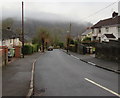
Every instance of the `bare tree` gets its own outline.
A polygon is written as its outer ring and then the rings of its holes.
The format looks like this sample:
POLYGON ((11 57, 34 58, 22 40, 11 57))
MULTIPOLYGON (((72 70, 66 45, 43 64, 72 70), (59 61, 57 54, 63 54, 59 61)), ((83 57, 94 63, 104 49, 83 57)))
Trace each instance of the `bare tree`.
POLYGON ((42 50, 43 53, 46 47, 46 50, 48 48, 48 44, 50 44, 52 38, 51 37, 48 31, 47 30, 42 28, 43 29, 38 29, 36 37, 34 39, 35 42, 40 43, 41 43, 42 47, 41 51, 42 50))
POLYGON ((66 46, 67 50, 67 54, 69 51, 69 46, 71 38, 70 34, 67 34, 66 38, 67 42, 67 48, 66 46))

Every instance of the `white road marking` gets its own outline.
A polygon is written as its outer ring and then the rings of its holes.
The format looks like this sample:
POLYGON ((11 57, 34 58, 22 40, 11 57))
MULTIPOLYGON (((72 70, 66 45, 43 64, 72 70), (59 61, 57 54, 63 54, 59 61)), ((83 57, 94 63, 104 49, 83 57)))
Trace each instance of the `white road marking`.
POLYGON ((93 62, 89 62, 87 63, 91 64, 95 66, 97 64, 91 63, 93 62))
POLYGON ((77 59, 79 59, 79 58, 73 55, 70 55, 73 57, 77 59))
POLYGON ((29 91, 26 98, 30 98, 32 96, 33 92, 34 79, 35 66, 35 62, 36 64, 37 59, 35 60, 34 61, 32 67, 31 77, 30 82, 29 91))
POLYGON ((120 94, 117 93, 101 85, 87 78, 84 78, 84 79, 93 84, 109 92, 119 97, 120 97, 120 94))

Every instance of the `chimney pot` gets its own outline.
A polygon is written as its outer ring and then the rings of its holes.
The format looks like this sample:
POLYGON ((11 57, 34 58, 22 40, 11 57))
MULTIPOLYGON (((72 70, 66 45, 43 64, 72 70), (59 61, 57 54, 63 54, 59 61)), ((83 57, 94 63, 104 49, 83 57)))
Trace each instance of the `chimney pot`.
POLYGON ((114 18, 119 15, 118 14, 118 13, 114 11, 112 15, 113 19, 114 18))

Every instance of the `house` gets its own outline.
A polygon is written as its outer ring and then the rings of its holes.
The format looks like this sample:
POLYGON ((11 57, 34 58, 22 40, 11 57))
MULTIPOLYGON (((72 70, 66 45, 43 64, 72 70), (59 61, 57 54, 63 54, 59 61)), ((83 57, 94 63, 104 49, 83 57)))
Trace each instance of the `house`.
POLYGON ((11 48, 15 46, 21 46, 22 43, 21 42, 19 39, 19 36, 17 35, 12 31, 8 29, 4 30, 6 29, 2 29, 2 46, 8 46, 6 47, 11 48))
POLYGON ((86 38, 91 38, 92 34, 92 29, 91 28, 87 28, 87 30, 81 34, 81 41, 82 41, 86 38))
POLYGON ((0 46, 2 46, 2 30, 0 28, 0 46))
POLYGON ((118 13, 114 12, 113 11, 112 18, 107 19, 103 20, 101 20, 96 24, 92 26, 92 35, 91 39, 92 41, 96 41, 103 42, 101 41, 109 42, 111 40, 118 40, 119 37, 120 39, 120 16, 118 16, 118 13))
POLYGON ((0 40, 0 46, 2 46, 2 40, 0 40))
POLYGON ((21 47, 22 43, 19 39, 19 35, 18 35, 14 32, 11 30, 7 28, 8 29, 2 29, 2 45, 0 47, 3 51, 2 54, 3 62, 2 60, 2 65, 6 65, 7 64, 10 59, 11 61, 11 57, 21 57, 21 47))

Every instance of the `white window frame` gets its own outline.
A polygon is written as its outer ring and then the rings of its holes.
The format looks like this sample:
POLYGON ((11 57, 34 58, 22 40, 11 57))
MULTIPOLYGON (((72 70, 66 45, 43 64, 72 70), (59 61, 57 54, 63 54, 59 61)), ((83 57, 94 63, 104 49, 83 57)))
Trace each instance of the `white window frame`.
POLYGON ((106 32, 109 32, 109 27, 107 27, 105 28, 106 32))

